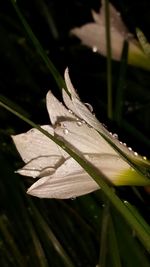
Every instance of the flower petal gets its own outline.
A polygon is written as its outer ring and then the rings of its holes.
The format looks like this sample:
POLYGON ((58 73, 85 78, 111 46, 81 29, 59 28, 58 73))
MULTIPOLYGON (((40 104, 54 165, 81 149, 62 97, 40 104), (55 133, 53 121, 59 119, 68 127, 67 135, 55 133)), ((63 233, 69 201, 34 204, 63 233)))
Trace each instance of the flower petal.
MULTIPOLYGON (((38 130, 33 128, 34 129, 29 130, 28 132, 24 133, 14 136, 12 136, 12 138, 16 146, 16 147, 24 162, 27 163, 32 160, 40 157, 53 155, 59 156, 63 156, 63 153, 61 149, 52 141, 46 136, 38 130)), ((41 127, 48 132, 53 135, 54 131, 52 127, 47 125, 41 127)))
POLYGON ((143 175, 142 175, 134 170, 129 164, 120 157, 117 155, 105 154, 99 155, 89 154, 83 156, 101 172, 105 175, 112 184, 118 186, 132 185, 136 186, 143 185, 150 185, 150 180, 148 179, 143 175))
POLYGON ((100 188, 99 187, 95 181, 86 173, 74 159, 70 158, 64 163, 64 164, 60 166, 54 174, 48 177, 44 177, 39 180, 30 187, 27 192, 28 193, 32 195, 37 196, 41 198, 56 198, 63 199, 72 198, 86 194, 96 190, 100 188))
MULTIPOLYGON (((124 145, 121 144, 118 139, 114 138, 108 131, 97 119, 90 111, 80 100, 78 96, 75 92, 75 89, 74 89, 69 76, 68 69, 66 69, 65 74, 65 79, 68 90, 71 95, 71 97, 70 102, 72 98, 73 113, 74 111, 75 115, 77 110, 77 112, 79 117, 83 120, 88 124, 99 132, 103 134, 108 139, 120 150, 124 153, 134 162, 146 168, 149 168, 150 166, 150 162, 147 160, 143 159, 143 157, 139 155, 135 152, 130 150, 129 148, 124 145)), ((118 152, 117 152, 118 154, 120 153, 118 152)), ((64 101, 65 103, 65 98, 64 101)))
MULTIPOLYGON (((129 33, 128 30, 123 21, 120 14, 116 9, 110 2, 109 4, 110 20, 110 24, 111 28, 113 28, 121 34, 125 36, 123 37, 127 37, 129 33)), ((102 25, 105 25, 105 5, 104 0, 102 0, 102 2, 100 3, 102 3, 101 7, 99 11, 99 25, 101 21, 102 25)), ((92 17, 95 18, 95 16, 92 17)))
POLYGON ((117 154, 113 148, 101 137, 99 133, 92 128, 90 127, 86 124, 80 121, 66 121, 64 122, 59 124, 55 129, 55 134, 56 134, 62 138, 66 142, 70 145, 81 154, 86 153, 100 154, 105 153, 117 155, 117 154))
POLYGON ((74 119, 74 116, 70 113, 69 112, 60 101, 58 101, 56 97, 53 95, 51 91, 50 90, 47 94, 46 99, 46 103, 48 112, 51 122, 53 125, 58 122, 64 120, 64 118, 67 119, 74 119))
POLYGON ((52 174, 59 165, 63 162, 63 158, 60 156, 54 156, 50 155, 52 156, 45 156, 33 159, 22 168, 17 171, 17 173, 21 174, 21 175, 33 177, 33 178, 45 176, 52 174))

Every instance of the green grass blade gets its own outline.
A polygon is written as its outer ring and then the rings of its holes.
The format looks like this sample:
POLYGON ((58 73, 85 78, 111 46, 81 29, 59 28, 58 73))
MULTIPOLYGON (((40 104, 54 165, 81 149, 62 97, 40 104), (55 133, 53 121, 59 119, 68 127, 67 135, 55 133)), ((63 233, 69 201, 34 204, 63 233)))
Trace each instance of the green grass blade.
POLYGON ((109 251, 111 258, 112 266, 115 267, 120 267, 122 266, 120 257, 120 253, 117 240, 116 234, 114 226, 114 223, 112 219, 112 217, 110 214, 109 223, 109 231, 108 236, 109 240, 108 244, 109 242, 109 251))
POLYGON ((108 242, 108 237, 109 221, 110 217, 109 208, 109 204, 107 200, 106 204, 104 204, 103 212, 102 217, 101 235, 100 240, 100 251, 99 262, 99 266, 104 267, 106 267, 107 260, 108 242))
POLYGON ((7 217, 5 215, 1 215, 0 218, 0 228, 1 234, 2 234, 4 239, 5 239, 9 249, 11 252, 16 261, 18 266, 27 267, 27 265, 25 261, 20 252, 19 248, 17 246, 15 241, 13 237, 8 229, 7 225, 8 223, 7 217))
POLYGON ((63 247, 60 243, 59 241, 54 234, 47 223, 38 211, 31 201, 28 202, 30 202, 31 210, 31 214, 34 220, 35 220, 34 223, 36 223, 36 221, 44 234, 50 240, 58 254, 59 254, 66 267, 75 267, 72 261, 69 256, 66 252, 63 247))
POLYGON ((57 84, 60 89, 65 88, 66 88, 65 82, 64 81, 62 77, 57 70, 52 62, 48 57, 46 53, 38 40, 31 29, 29 25, 23 16, 19 9, 15 0, 10 0, 21 22, 29 37, 36 50, 41 57, 45 63, 50 72, 53 76, 57 84))
POLYGON ((128 43, 126 40, 124 43, 121 59, 120 68, 120 72, 119 76, 117 89, 116 94, 115 106, 114 117, 118 124, 119 125, 121 125, 122 114, 123 102, 124 85, 126 74, 127 61, 128 51, 128 43))
POLYGON ((105 26, 106 36, 107 54, 107 114, 109 119, 112 119, 113 115, 112 97, 112 72, 111 55, 111 42, 110 25, 109 7, 109 3, 108 0, 104 0, 105 18, 105 26))

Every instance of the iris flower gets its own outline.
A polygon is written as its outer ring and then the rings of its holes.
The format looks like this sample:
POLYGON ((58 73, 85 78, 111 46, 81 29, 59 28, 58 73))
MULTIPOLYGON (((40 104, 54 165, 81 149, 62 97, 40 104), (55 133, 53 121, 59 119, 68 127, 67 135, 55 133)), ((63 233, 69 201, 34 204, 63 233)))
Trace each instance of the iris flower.
MULTIPOLYGON (((135 152, 123 145, 119 141, 116 136, 109 133, 84 104, 80 100, 73 86, 69 77, 68 69, 65 70, 65 80, 68 92, 63 89, 63 98, 65 106, 53 95, 51 91, 47 92, 46 101, 47 109, 50 117, 51 125, 40 126, 51 134, 56 136, 62 140, 72 149, 106 176, 109 183, 113 185, 150 185, 150 180, 131 167, 109 143, 100 134, 102 134, 115 144, 115 146, 123 152, 135 163, 146 168, 150 165, 148 161, 140 156, 135 152)), ((26 176, 30 176, 36 179, 36 182, 28 189, 27 193, 42 198, 56 198, 63 199, 72 198, 86 194, 99 189, 99 186, 75 160, 61 148, 46 136, 36 129, 34 128, 26 132, 12 137, 18 151, 26 165, 21 169, 17 171, 20 174, 26 176)))
MULTIPOLYGON (((109 3, 110 24, 111 46, 112 54, 112 58, 117 61, 121 59, 122 50, 124 41, 128 41, 128 47, 129 45, 128 54, 128 63, 133 65, 147 69, 150 69, 150 65, 148 59, 144 53, 138 41, 134 37, 128 30, 121 18, 120 13, 115 9, 113 5, 109 3)), ((81 26, 81 27, 72 28, 71 33, 79 38, 82 42, 85 45, 92 48, 93 52, 97 52, 105 56, 107 55, 106 37, 105 28, 105 17, 104 4, 104 0, 101 0, 102 4, 98 14, 92 10, 92 16, 94 21, 81 26)))

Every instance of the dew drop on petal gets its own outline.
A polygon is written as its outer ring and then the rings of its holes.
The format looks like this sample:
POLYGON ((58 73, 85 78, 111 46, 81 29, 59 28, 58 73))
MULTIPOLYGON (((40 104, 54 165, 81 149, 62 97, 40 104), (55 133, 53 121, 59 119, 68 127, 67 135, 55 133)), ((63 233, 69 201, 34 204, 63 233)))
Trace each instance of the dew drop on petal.
POLYGON ((125 146, 127 146, 127 144, 125 143, 122 144, 125 146))
POLYGON ((66 136, 69 132, 69 130, 65 128, 63 131, 66 136))
POLYGON ((82 126, 82 122, 81 121, 77 121, 76 125, 77 123, 77 126, 82 126))
POLYGON ((138 153, 136 152, 133 153, 135 154, 133 155, 138 156, 138 153))
POLYGON ((115 133, 111 136, 113 136, 113 138, 118 139, 118 135, 115 133))
POLYGON ((68 110, 70 114, 72 114, 74 113, 70 110, 68 110))
POLYGON ((91 113, 92 111, 93 113, 93 107, 88 103, 84 103, 91 113))
POLYGON ((94 47, 93 45, 92 50, 95 54, 98 50, 99 49, 95 46, 94 47))
POLYGON ((130 147, 127 148, 129 149, 127 150, 132 151, 132 148, 130 147))
POLYGON ((142 159, 147 160, 147 157, 145 156, 142 157, 144 158, 142 159))

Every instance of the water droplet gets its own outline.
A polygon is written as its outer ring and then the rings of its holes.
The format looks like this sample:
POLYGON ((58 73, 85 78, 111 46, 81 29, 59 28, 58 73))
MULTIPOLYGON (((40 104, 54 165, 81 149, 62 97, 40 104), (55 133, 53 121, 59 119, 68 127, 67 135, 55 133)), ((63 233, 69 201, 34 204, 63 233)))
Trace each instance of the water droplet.
POLYGON ((66 136, 69 132, 69 130, 65 128, 63 131, 63 132, 66 136))
POLYGON ((129 149, 127 150, 132 151, 132 148, 130 147, 127 148, 129 149))
POLYGON ((144 158, 142 159, 147 160, 147 157, 145 156, 142 157, 144 158))
POLYGON ((93 45, 92 50, 95 54, 98 50, 99 49, 95 46, 94 47, 93 45))
POLYGON ((135 154, 133 155, 138 156, 138 153, 136 152, 133 153, 135 154))
POLYGON ((93 112, 93 107, 88 103, 84 103, 90 111, 91 112, 93 112))
POLYGON ((113 135, 112 132, 109 132, 110 135, 113 135))
POLYGON ((120 144, 124 144, 120 141, 119 142, 120 144))
POLYGON ((113 136, 113 138, 118 139, 118 135, 115 133, 111 136, 113 136))
POLYGON ((68 110, 70 114, 72 114, 74 113, 70 110, 68 110))
POLYGON ((127 144, 125 143, 122 144, 125 146, 127 146, 127 144))
POLYGON ((62 123, 62 125, 65 129, 67 127, 66 123, 62 123))
POLYGON ((82 126, 82 122, 81 121, 77 121, 77 123, 76 123, 78 126, 82 126))

